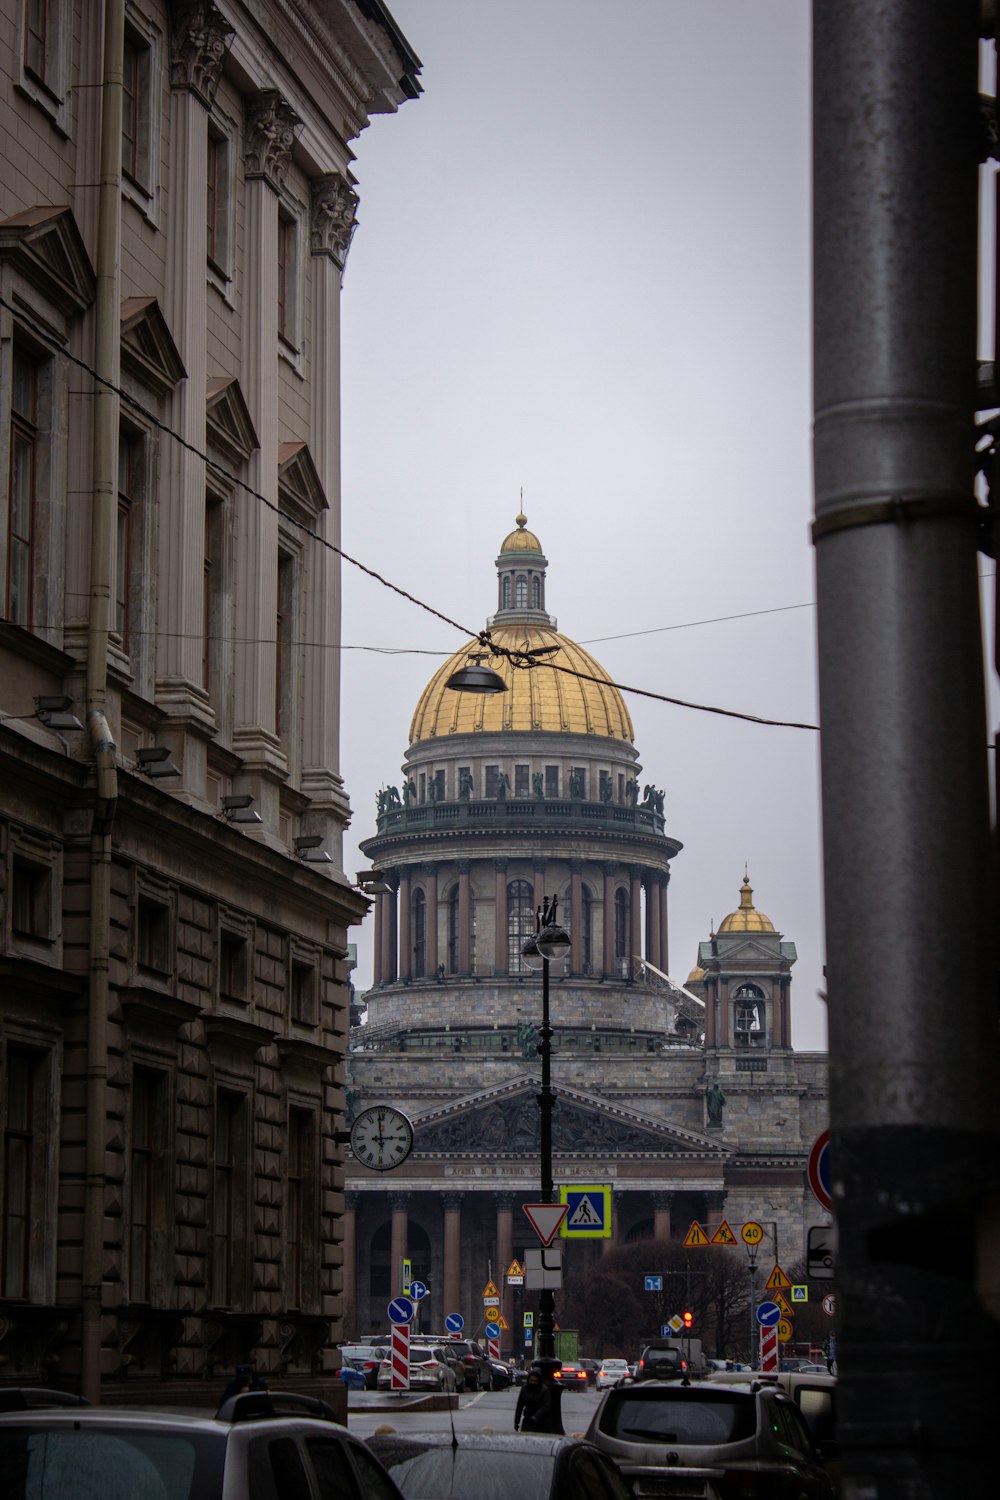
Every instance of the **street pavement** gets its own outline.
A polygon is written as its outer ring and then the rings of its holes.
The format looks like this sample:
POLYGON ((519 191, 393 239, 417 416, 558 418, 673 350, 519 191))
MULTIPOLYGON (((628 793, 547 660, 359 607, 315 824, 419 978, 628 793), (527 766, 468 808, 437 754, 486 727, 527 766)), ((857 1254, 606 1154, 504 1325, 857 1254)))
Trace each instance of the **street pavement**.
MULTIPOLYGON (((387 1394, 349 1391, 347 1425, 352 1432, 363 1438, 380 1429, 391 1428, 401 1433, 450 1431, 452 1419, 456 1433, 472 1433, 482 1431, 513 1432, 518 1388, 512 1387, 502 1392, 485 1392, 459 1396, 452 1411, 409 1409, 410 1397, 387 1394)), ((565 1391, 562 1398, 563 1425, 567 1434, 584 1433, 603 1394, 589 1389, 585 1392, 565 1391)))

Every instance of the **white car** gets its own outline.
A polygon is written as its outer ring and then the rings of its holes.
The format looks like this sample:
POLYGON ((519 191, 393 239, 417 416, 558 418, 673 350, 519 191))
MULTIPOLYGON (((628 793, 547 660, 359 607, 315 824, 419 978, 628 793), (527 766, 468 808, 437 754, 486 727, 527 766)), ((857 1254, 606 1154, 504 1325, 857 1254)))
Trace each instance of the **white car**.
POLYGON ((597 1389, 605 1389, 616 1386, 621 1382, 631 1378, 629 1364, 623 1359, 610 1358, 602 1361, 597 1373, 596 1382, 597 1389))

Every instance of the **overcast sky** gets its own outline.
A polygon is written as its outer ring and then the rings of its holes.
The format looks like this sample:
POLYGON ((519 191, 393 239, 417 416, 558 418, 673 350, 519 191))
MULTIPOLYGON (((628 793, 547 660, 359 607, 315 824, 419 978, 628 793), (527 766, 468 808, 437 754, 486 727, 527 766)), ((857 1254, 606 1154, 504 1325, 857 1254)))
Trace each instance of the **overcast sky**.
MULTIPOLYGON (((547 603, 563 631, 590 649, 620 684, 772 719, 817 722, 810 439, 808 3, 794 0, 389 0, 394 17, 423 63, 424 96, 372 124, 356 144, 360 208, 343 294, 343 547, 473 632, 495 608, 495 555, 521 504, 549 559, 547 603)), ((712 926, 736 907, 746 862, 757 906, 799 950, 792 991, 795 1046, 825 1047, 817 733, 756 725, 627 694, 646 780, 664 788, 668 832, 685 845, 671 867, 670 969, 683 982, 712 926)), ((465 638, 345 564, 342 767, 354 810, 344 861, 350 875, 366 865, 355 844, 375 831, 375 791, 399 780, 412 709, 439 660, 465 638)), ((359 931, 359 991, 371 985, 371 922, 359 931)))

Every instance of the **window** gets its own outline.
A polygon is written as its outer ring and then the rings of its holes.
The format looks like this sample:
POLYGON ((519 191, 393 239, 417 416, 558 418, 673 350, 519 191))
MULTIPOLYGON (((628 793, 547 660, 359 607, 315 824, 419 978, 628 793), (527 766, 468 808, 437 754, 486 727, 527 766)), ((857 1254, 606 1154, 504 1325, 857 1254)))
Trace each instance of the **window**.
POLYGON ((312 1111, 292 1106, 289 1115, 287 1165, 286 1208, 284 1232, 286 1256, 286 1297, 289 1308, 305 1309, 312 1303, 315 1289, 316 1246, 318 1241, 315 1190, 315 1119, 312 1111))
POLYGON ((207 259, 210 268, 227 283, 231 275, 231 225, 233 198, 231 180, 232 147, 229 135, 216 124, 210 123, 208 127, 207 184, 206 212, 207 216, 207 259))
POLYGON ((278 555, 275 678, 275 732, 286 745, 293 734, 296 715, 297 687, 293 668, 296 625, 296 563, 294 557, 280 551, 278 555))
POLYGON ((155 103, 153 96, 153 50, 150 37, 140 30, 138 20, 126 20, 123 54, 122 170, 126 185, 136 191, 130 194, 144 207, 151 203, 153 183, 153 128, 155 103))
POLYGON ((228 579, 230 575, 227 547, 227 523, 229 502, 217 493, 206 493, 203 573, 202 666, 203 684, 219 725, 228 725, 230 717, 232 635, 228 579))
POLYGON ((558 765, 547 765, 545 768, 545 796, 548 798, 558 798, 559 796, 560 769, 558 765))
POLYGON ((531 883, 523 880, 516 880, 508 883, 507 890, 508 918, 508 972, 513 974, 530 972, 530 967, 520 954, 525 941, 535 933, 534 891, 531 883))
POLYGON ((11 407, 10 459, 6 581, 4 615, 14 624, 30 629, 32 622, 33 549, 35 538, 35 503, 38 433, 37 421, 38 395, 38 365, 22 352, 14 350, 11 407))
POLYGON ((211 1270, 213 1302, 219 1306, 239 1306, 245 1291, 244 1253, 247 1231, 247 1098, 243 1095, 220 1088, 216 1094, 213 1176, 212 1262, 211 1270))
POLYGON ((294 348, 298 346, 298 286, 299 226, 297 218, 286 208, 280 206, 278 218, 278 333, 283 341, 294 348))
POLYGON ((27 0, 25 7, 24 36, 24 66, 38 81, 45 82, 50 67, 49 38, 50 27, 49 6, 46 0, 27 0))
POLYGON ((68 111, 69 45, 72 30, 69 0, 23 0, 21 16, 21 62, 18 89, 46 112, 63 131, 68 130, 70 123, 68 111))
POLYGON ((317 979, 316 968, 313 963, 293 958, 291 962, 290 975, 290 1004, 291 1018, 300 1024, 315 1025, 317 1020, 317 979))
POLYGON ((167 974, 170 969, 170 909, 165 904, 145 896, 139 896, 136 910, 136 960, 140 969, 148 969, 167 974))
POLYGON ((485 795, 486 799, 492 800, 496 799, 499 785, 500 766, 496 765, 487 765, 485 768, 485 795))
POLYGON ((118 495, 115 606, 115 629, 120 636, 123 650, 128 654, 130 647, 130 627, 132 623, 131 590, 136 513, 136 504, 142 493, 144 461, 144 441, 142 435, 121 429, 119 433, 118 452, 118 495))
POLYGON ((248 944, 244 935, 226 931, 221 931, 219 941, 219 993, 221 998, 245 1002, 247 997, 247 981, 248 969, 247 962, 248 944))
POLYGON ((541 586, 539 577, 533 577, 531 584, 532 607, 537 609, 541 607, 541 586))
POLYGON ((502 583, 501 607, 508 610, 511 606, 511 580, 509 576, 504 576, 502 583))
POLYGON ((515 608, 526 608, 528 603, 528 587, 527 578, 523 575, 518 575, 515 584, 515 608))
POLYGON ((530 790, 530 766, 525 764, 523 765, 515 765, 515 795, 519 797, 528 797, 530 790))
POLYGON ((747 983, 739 987, 733 994, 735 1043, 740 1046, 762 1045, 765 1034, 765 997, 762 991, 755 985, 747 983))
POLYGON ((413 978, 422 978, 426 972, 426 941, 427 905, 424 891, 418 888, 413 894, 411 908, 413 944, 413 978))
POLYGON ((25 1300, 30 1294, 33 1241, 40 1227, 40 1205, 38 1197, 43 1181, 42 1162, 38 1159, 41 1142, 41 1121, 40 1053, 11 1044, 7 1049, 3 1097, 3 1181, 1 1250, 2 1277, 0 1288, 4 1297, 25 1300))
POLYGON ((157 1071, 136 1068, 133 1073, 130 1117, 131 1141, 129 1160, 129 1213, 128 1278, 129 1300, 133 1302, 148 1302, 152 1300, 154 1280, 154 1244, 157 1230, 161 1229, 164 1212, 164 1190, 163 1157, 158 1126, 162 1111, 162 1077, 157 1071))
POLYGON ((12 859, 11 874, 11 922, 13 935, 48 941, 51 936, 51 895, 52 873, 50 867, 15 854, 12 859))

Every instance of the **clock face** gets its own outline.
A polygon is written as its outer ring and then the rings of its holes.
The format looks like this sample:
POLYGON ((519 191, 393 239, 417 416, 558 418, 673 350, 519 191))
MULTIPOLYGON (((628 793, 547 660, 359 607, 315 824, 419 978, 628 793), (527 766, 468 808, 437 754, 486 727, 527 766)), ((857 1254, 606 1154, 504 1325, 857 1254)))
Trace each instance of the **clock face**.
POLYGON ((413 1129, 410 1121, 400 1110, 388 1105, 376 1105, 362 1111, 351 1126, 351 1145, 354 1156, 364 1166, 375 1171, 391 1170, 401 1165, 411 1152, 413 1144, 413 1129))

